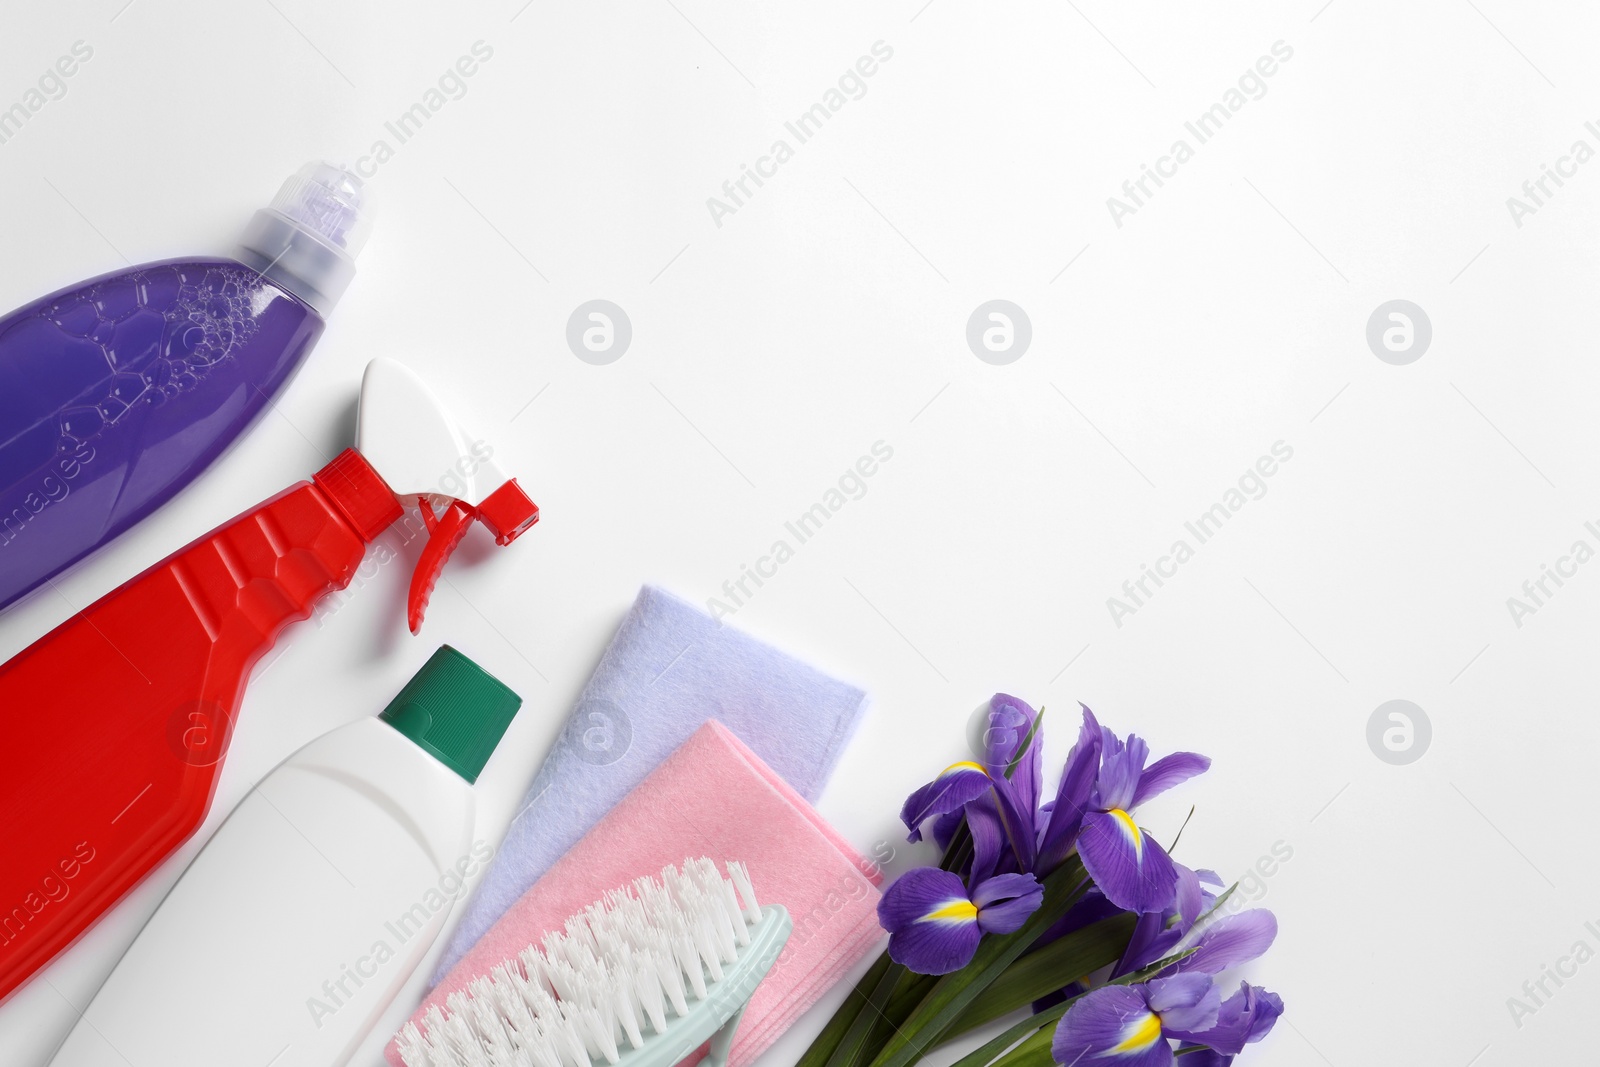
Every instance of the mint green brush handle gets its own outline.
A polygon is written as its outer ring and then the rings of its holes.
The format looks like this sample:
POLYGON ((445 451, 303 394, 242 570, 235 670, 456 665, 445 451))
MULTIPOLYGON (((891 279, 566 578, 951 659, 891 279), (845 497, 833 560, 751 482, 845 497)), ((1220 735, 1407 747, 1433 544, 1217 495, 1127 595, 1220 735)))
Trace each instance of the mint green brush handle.
POLYGON ((758 985, 770 971, 792 933, 792 921, 786 908, 776 905, 762 906, 762 921, 751 931, 751 945, 742 949, 738 962, 729 968, 722 981, 708 989, 708 997, 692 1004, 688 1016, 673 1019, 665 1034, 648 1037, 642 1048, 623 1051, 615 1067, 674 1067, 710 1038, 710 1046, 703 1067, 726 1067, 738 1025, 758 985))

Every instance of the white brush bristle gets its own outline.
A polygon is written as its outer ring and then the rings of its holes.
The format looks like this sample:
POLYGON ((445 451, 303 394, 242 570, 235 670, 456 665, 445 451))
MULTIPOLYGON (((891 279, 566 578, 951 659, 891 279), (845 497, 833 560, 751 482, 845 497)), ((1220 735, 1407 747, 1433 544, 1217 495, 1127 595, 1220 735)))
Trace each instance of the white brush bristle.
POLYGON ((397 1049, 407 1067, 594 1067, 616 1063, 627 1048, 640 1048, 651 1035, 664 1033, 672 1020, 688 1013, 690 1002, 704 999, 751 940, 749 930, 763 918, 747 868, 730 861, 727 878, 704 856, 611 892, 544 939, 447 998, 443 1010, 434 1005, 423 1017, 421 1027, 409 1022, 398 1036, 397 1049))

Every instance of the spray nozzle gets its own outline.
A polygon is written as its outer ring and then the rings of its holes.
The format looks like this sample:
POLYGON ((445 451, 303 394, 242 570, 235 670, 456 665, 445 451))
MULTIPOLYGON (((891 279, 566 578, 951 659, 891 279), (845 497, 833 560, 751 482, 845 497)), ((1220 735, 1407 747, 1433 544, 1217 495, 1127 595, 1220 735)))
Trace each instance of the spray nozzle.
POLYGON ((502 546, 509 544, 539 521, 539 509, 512 477, 508 478, 494 462, 494 450, 485 440, 472 438, 456 423, 426 384, 414 373, 390 359, 372 360, 364 374, 358 420, 357 449, 401 502, 418 504, 429 537, 412 578, 408 603, 408 622, 413 633, 418 631, 430 596, 446 563, 474 522, 481 522, 502 546))

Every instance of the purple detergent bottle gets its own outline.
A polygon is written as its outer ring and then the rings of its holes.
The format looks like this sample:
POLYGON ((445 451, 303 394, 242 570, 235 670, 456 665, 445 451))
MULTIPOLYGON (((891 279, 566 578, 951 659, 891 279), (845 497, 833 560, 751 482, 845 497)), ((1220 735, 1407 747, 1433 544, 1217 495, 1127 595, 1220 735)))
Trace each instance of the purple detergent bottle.
POLYGON ((41 299, 0 319, 0 610, 142 520, 200 475, 258 418, 291 377, 324 330, 324 320, 348 286, 365 232, 359 180, 339 167, 313 162, 285 182, 271 206, 256 213, 246 230, 236 259, 183 259, 160 262, 100 277, 41 299))

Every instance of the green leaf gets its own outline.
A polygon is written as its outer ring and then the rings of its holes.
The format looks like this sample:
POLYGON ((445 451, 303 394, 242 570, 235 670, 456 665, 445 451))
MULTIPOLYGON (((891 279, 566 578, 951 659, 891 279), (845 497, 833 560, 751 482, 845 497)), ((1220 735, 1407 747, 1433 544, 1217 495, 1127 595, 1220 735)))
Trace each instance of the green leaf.
MULTIPOLYGON (((840 1013, 853 1004, 854 1010, 849 1014, 852 1020, 863 1014, 872 1018, 871 1026, 861 1046, 869 1054, 863 1058, 858 1056, 855 1062, 864 1064, 875 1055, 892 1029, 902 1024, 938 980, 938 976, 922 975, 896 966, 892 967, 902 972, 887 1005, 878 1013, 866 1008, 871 990, 858 988, 861 995, 851 997, 849 1005, 841 1006, 840 1013)), ((818 1067, 831 1061, 825 1058, 821 1060, 804 1059, 800 1062, 818 1067)), ((835 1034, 828 1052, 830 1057, 840 1043, 839 1036, 835 1034)), ((830 1021, 830 1028, 836 1024, 830 1021)))
POLYGON ((915 974, 915 981, 897 988, 896 992, 885 1012, 888 1021, 897 1027, 905 1021, 931 990, 939 980, 939 976, 915 974))
POLYGON ((959 874, 961 869, 971 860, 974 850, 974 843, 964 815, 940 864, 940 869, 959 874))
POLYGON ((1163 958, 1139 970, 1112 980, 1105 984, 1110 985, 1125 985, 1138 984, 1148 980, 1175 963, 1194 954, 1199 948, 1192 947, 1163 958))
POLYGON ((1052 1046, 1054 1035, 1054 1028, 1046 1028, 1037 1032, 994 1063, 994 1067, 1055 1067, 1052 1046))
POLYGON ((1062 1016, 1077 998, 1073 997, 1060 1004, 1028 1017, 956 1062, 952 1067, 985 1067, 1023 1038, 1036 1032, 1042 1027, 1048 1027, 1062 1016))
POLYGON ((829 1022, 798 1061, 795 1067, 824 1067, 866 1004, 868 996, 893 962, 885 952, 858 982, 829 1022))
POLYGON ((840 1043, 827 1062, 827 1067, 857 1067, 871 1058, 869 1043, 883 1016, 883 1011, 895 989, 909 973, 904 964, 892 963, 882 974, 840 1043))
POLYGON ((921 1057, 979 994, 989 987, 1025 950, 1078 900, 1089 885, 1078 862, 1070 860, 1044 879, 1044 898, 1041 906, 1021 929, 1009 935, 987 935, 980 943, 972 961, 966 967, 941 978, 903 1024, 898 1027, 870 1067, 906 1067, 921 1057))
MULTIPOLYGON (((1084 994, 1079 994, 1059 1004, 1030 1016, 954 1063, 951 1067, 989 1067, 995 1060, 1023 1038, 1046 1027, 1053 1038, 1054 1025, 1084 994)), ((1196 950, 1190 949, 1164 958, 1147 967, 1107 982, 1106 985, 1121 985, 1138 984, 1176 962, 1192 954, 1196 950)))
POLYGON ((997 979, 975 998, 941 1037, 942 1041, 1017 1010, 1121 958, 1133 934, 1136 918, 1132 913, 1120 913, 1064 936, 1019 958, 997 979))
POLYGON ((1175 853, 1183 835, 1196 810, 1196 806, 1192 805, 1190 809, 1173 840, 1167 848, 1169 855, 1175 853))

